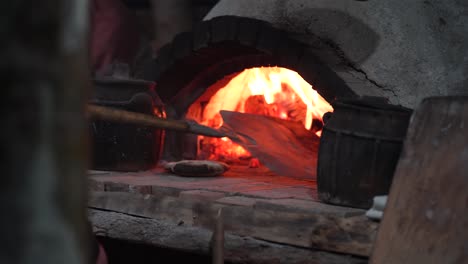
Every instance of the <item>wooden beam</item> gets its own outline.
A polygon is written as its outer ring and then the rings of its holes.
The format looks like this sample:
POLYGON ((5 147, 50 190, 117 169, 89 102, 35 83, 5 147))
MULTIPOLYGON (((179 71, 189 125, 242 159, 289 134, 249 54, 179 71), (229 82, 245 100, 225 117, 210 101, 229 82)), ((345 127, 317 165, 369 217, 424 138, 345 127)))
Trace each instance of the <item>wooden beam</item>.
POLYGON ((77 0, 66 1, 50 0, 39 1, 27 0, 19 0, 12 2, 2 2, 0 30, 3 36, 0 46, 2 86, 2 135, 1 139, 2 159, 2 178, 0 186, 0 246, 0 263, 44 263, 57 264, 65 263, 76 264, 89 262, 88 238, 91 234, 86 219, 86 186, 85 169, 87 165, 87 125, 84 114, 84 102, 87 98, 88 78, 87 59, 87 38, 88 8, 87 1, 77 0))
POLYGON ((301 210, 286 206, 282 206, 266 203, 258 203, 248 206, 240 206, 182 197, 158 197, 151 195, 143 195, 135 193, 113 192, 93 192, 90 198, 89 207, 103 209, 177 223, 182 222, 186 225, 195 227, 210 228, 216 224, 215 217, 219 209, 223 207, 223 219, 225 231, 238 235, 249 236, 259 239, 301 247, 331 251, 362 256, 369 256, 377 229, 377 224, 365 218, 363 210, 348 210, 344 208, 322 204, 310 201, 316 208, 309 211, 301 210))
MULTIPOLYGON (((91 209, 89 211, 89 217, 92 222, 95 233, 100 236, 137 242, 162 247, 208 255, 210 252, 210 239, 212 234, 212 230, 204 228, 189 226, 184 223, 174 223, 162 220, 133 216, 127 214, 91 209)), ((360 264, 367 263, 366 259, 344 255, 325 252, 278 244, 260 240, 247 236, 243 237, 231 234, 226 234, 224 246, 224 261, 232 263, 285 263, 298 264, 302 263, 317 264, 360 264)))

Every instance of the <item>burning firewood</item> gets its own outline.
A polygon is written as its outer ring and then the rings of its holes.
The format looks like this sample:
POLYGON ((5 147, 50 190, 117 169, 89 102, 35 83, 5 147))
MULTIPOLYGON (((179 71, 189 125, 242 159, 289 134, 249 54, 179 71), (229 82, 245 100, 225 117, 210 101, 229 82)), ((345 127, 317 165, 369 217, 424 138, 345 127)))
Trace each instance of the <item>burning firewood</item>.
POLYGON ((277 98, 274 103, 268 104, 265 100, 263 95, 253 95, 248 98, 245 103, 245 113, 263 115, 271 117, 276 117, 287 120, 293 121, 302 122, 306 119, 307 109, 306 105, 297 97, 293 100, 282 98, 277 98))
POLYGON ((258 158, 252 158, 249 162, 249 168, 259 168, 260 166, 260 160, 259 162, 258 158))

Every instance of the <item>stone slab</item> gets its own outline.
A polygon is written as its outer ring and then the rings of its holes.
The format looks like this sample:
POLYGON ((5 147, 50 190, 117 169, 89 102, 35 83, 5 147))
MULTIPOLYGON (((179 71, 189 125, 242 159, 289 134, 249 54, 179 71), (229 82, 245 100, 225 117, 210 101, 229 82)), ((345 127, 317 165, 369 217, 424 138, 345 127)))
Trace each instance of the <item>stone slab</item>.
POLYGON ((184 191, 179 194, 179 196, 183 199, 193 199, 205 201, 213 201, 221 198, 225 196, 225 194, 226 193, 201 190, 192 190, 188 191, 184 191))
POLYGON ((315 212, 315 213, 339 215, 343 217, 350 217, 364 214, 365 210, 331 205, 321 203, 313 201, 304 200, 296 199, 257 199, 255 204, 256 208, 265 209, 286 211, 290 211, 310 213, 315 212))
MULTIPOLYGON (((160 220, 192 226, 209 228, 214 225, 217 213, 221 208, 226 231, 235 234, 291 245, 363 256, 369 256, 377 228, 377 224, 366 218, 363 210, 337 207, 310 201, 309 209, 288 206, 288 201, 277 204, 267 203, 275 199, 263 199, 239 196, 224 197, 217 200, 207 200, 206 196, 192 195, 196 194, 213 194, 209 192, 191 192, 187 195, 179 195, 179 197, 146 195, 124 192, 92 192, 89 202, 89 207, 160 220)), ((303 199, 304 203, 309 202, 303 199)))
POLYGON ((239 196, 230 196, 228 197, 224 197, 220 199, 216 200, 216 204, 217 203, 225 205, 239 206, 252 207, 261 199, 251 198, 252 197, 239 196))
POLYGON ((125 173, 114 172, 100 173, 95 173, 90 175, 90 189, 94 191, 99 191, 132 192, 144 194, 163 195, 178 196, 180 192, 186 191, 199 190, 217 192, 221 192, 231 195, 242 195, 252 197, 276 199, 294 198, 296 199, 313 200, 317 200, 315 181, 303 180, 280 176, 267 175, 261 170, 257 171, 253 170, 256 173, 248 174, 252 170, 248 171, 234 167, 231 171, 220 177, 182 177, 156 170, 152 171, 125 173))
POLYGON ((259 190, 249 190, 242 192, 242 194, 254 197, 266 198, 275 199, 286 199, 291 198, 307 200, 312 200, 310 201, 316 200, 316 192, 314 189, 302 187, 280 187, 276 188, 267 189, 259 190))

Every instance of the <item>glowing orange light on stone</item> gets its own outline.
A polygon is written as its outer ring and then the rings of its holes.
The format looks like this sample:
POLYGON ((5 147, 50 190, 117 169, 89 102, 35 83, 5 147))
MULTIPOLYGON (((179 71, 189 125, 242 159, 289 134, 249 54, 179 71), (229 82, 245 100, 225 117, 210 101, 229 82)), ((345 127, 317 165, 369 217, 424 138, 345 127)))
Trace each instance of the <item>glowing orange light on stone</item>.
MULTIPOLYGON (((325 112, 333 112, 332 106, 308 83, 296 72, 285 68, 277 67, 258 67, 256 68, 246 69, 234 77, 223 87, 216 92, 210 99, 204 110, 202 123, 209 126, 217 128, 222 127, 222 119, 219 113, 223 110, 235 111, 247 113, 262 114, 288 120, 303 122, 305 129, 311 129, 313 122, 322 122, 322 117, 325 112)), ((249 156, 248 151, 233 143, 227 138, 213 139, 211 141, 215 146, 215 151, 210 159, 216 159, 218 155, 227 156, 249 156)), ((319 137, 322 131, 317 131, 316 133, 319 137)))

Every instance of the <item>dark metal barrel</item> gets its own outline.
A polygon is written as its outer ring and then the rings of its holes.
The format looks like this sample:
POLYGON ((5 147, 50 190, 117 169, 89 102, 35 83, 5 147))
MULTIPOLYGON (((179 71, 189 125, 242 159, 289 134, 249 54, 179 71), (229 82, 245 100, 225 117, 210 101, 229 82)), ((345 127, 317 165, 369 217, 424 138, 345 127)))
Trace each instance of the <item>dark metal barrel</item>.
MULTIPOLYGON (((146 170, 154 167, 159 159, 163 142, 163 130, 129 124, 123 124, 100 120, 95 120, 90 125, 93 155, 92 164, 92 169, 120 171, 135 171, 146 170)), ((105 77, 94 80, 94 92, 91 102, 93 104, 121 109, 129 111, 153 115, 163 118, 164 112, 162 103, 154 89, 154 83, 140 80, 126 79, 117 79, 109 77, 105 77)))
POLYGON ((372 203, 372 198, 377 195, 388 194, 395 168, 399 158, 412 110, 403 107, 391 105, 379 98, 362 98, 336 101, 333 105, 335 111, 326 118, 320 142, 318 159, 317 180, 319 199, 327 203, 360 208, 369 208, 372 203))

